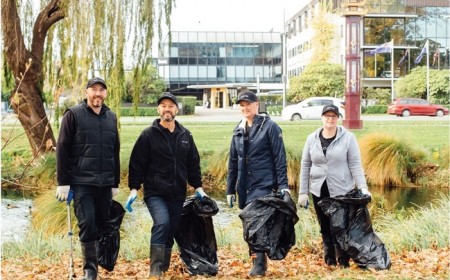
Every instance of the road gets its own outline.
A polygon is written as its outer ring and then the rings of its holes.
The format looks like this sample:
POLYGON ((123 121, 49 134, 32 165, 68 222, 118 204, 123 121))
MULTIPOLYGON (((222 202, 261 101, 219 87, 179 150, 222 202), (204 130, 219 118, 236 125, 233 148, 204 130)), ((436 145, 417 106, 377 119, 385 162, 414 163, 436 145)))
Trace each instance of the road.
MULTIPOLYGON (((219 109, 206 109, 198 105, 195 110, 195 115, 183 116, 177 116, 177 120, 181 122, 238 122, 241 118, 240 110, 231 108, 219 109)), ((361 115, 363 122, 368 121, 446 121, 450 123, 450 119, 449 115, 442 117, 416 116, 404 117, 398 117, 394 115, 389 115, 361 115)), ((157 117, 121 117, 121 124, 134 123, 149 123, 157 117)), ((1 121, 2 125, 10 125, 16 123, 18 124, 15 114, 2 114, 2 119, 1 121)), ((271 116, 272 119, 277 122, 282 121, 281 116, 271 116)), ((49 114, 51 123, 54 123, 51 119, 52 114, 49 114)))

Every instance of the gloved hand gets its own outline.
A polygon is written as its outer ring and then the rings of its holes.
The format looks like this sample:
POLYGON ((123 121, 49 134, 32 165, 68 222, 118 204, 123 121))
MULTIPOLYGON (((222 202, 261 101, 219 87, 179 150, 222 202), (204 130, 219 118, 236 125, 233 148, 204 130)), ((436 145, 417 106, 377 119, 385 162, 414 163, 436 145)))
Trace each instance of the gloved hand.
POLYGON ((118 188, 111 188, 112 198, 113 198, 118 194, 119 190, 118 188))
POLYGON ((300 194, 298 199, 298 203, 299 207, 303 207, 303 208, 307 209, 309 205, 309 198, 308 194, 300 194))
POLYGON ((285 195, 285 194, 289 194, 290 196, 290 190, 288 189, 282 189, 281 188, 280 193, 283 198, 285 195))
POLYGON ((58 186, 56 192, 56 197, 60 202, 65 201, 67 200, 70 189, 70 185, 64 185, 62 186, 58 186))
POLYGON ((127 199, 125 206, 126 209, 130 212, 132 212, 132 209, 131 204, 136 200, 137 196, 137 190, 135 189, 131 189, 130 194, 127 199))
POLYGON ((202 187, 199 187, 195 189, 195 196, 199 198, 200 198, 200 200, 204 199, 202 198, 206 196, 207 197, 208 195, 203 191, 202 187))
POLYGON ((370 192, 369 192, 367 187, 359 189, 359 191, 362 195, 366 195, 370 197, 372 196, 370 192))
POLYGON ((236 195, 234 194, 230 194, 228 195, 227 196, 227 204, 229 208, 233 208, 233 204, 236 200, 236 195))

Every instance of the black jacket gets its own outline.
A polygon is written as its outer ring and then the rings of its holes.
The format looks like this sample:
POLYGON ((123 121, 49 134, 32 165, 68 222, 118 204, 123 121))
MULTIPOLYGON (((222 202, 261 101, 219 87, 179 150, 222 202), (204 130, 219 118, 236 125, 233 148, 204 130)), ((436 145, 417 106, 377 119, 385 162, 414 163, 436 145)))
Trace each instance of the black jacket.
POLYGON ((175 144, 173 151, 169 140, 168 131, 159 124, 161 119, 156 119, 152 125, 142 131, 135 144, 131 154, 129 166, 129 185, 130 189, 139 189, 143 183, 144 187, 144 196, 160 196, 171 201, 176 201, 185 200, 188 183, 195 188, 202 186, 200 162, 200 158, 191 133, 175 120, 176 127, 174 131, 171 135, 175 144))
POLYGON ((59 137, 57 143, 57 179, 59 185, 89 185, 101 187, 106 186, 118 187, 120 180, 120 157, 119 159, 120 145, 116 116, 105 104, 98 115, 88 106, 85 99, 81 104, 70 108, 66 111, 62 120, 59 137))
POLYGON ((238 194, 239 207, 242 209, 253 200, 281 189, 288 189, 286 155, 282 136, 282 132, 278 125, 266 116, 256 115, 249 133, 248 148, 244 150, 244 129, 239 123, 234 130, 230 148, 229 159, 227 185, 227 194, 238 194))

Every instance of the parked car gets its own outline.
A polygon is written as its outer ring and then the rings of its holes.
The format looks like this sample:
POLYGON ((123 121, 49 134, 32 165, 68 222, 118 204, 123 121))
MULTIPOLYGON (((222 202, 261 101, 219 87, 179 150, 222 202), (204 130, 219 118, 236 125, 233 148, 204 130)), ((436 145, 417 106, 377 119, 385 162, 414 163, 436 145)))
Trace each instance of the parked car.
POLYGON ((344 101, 341 99, 330 97, 312 97, 304 100, 296 104, 287 106, 282 110, 282 119, 285 120, 298 121, 306 119, 321 119, 322 110, 324 105, 335 104, 339 109, 340 117, 343 118, 345 117, 344 101))
POLYGON ((388 107, 387 114, 394 114, 400 116, 407 117, 411 115, 421 115, 438 116, 440 117, 449 114, 449 109, 440 105, 432 104, 423 99, 415 98, 399 98, 394 100, 388 107))

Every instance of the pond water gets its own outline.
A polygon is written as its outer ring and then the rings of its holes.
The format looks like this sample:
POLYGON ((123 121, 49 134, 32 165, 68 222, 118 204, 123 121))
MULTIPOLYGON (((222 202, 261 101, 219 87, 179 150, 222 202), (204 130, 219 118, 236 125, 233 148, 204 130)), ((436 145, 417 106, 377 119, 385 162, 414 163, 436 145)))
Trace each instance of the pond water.
MULTIPOLYGON (((32 203, 32 199, 15 198, 9 197, 1 199, 1 244, 10 241, 17 241, 24 237, 30 225, 32 203)), ((370 190, 373 194, 382 194, 390 204, 397 209, 415 207, 423 207, 428 205, 435 200, 448 195, 448 189, 416 188, 393 188, 371 187, 370 190)), ((213 220, 215 224, 224 227, 228 224, 236 221, 239 211, 236 206, 232 209, 227 208, 225 200, 225 194, 222 192, 216 192, 208 191, 208 194, 217 201, 220 210, 213 220)), ((141 202, 141 205, 136 205, 136 210, 143 211, 147 211, 145 206, 141 202)), ((291 190, 293 200, 296 201, 298 196, 296 190, 291 190)))

